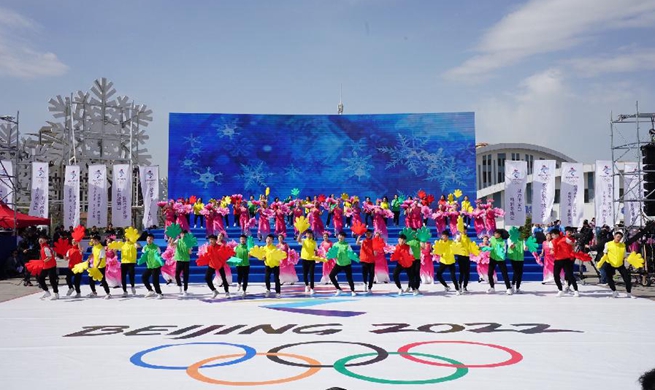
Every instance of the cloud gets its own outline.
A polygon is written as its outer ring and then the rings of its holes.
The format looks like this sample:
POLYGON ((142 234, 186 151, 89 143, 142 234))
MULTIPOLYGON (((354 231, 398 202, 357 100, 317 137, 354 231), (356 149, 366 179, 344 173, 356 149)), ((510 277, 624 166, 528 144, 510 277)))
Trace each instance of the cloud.
POLYGON ((54 53, 39 51, 28 37, 38 32, 42 29, 37 23, 11 10, 0 7, 0 76, 7 76, 28 79, 51 76, 60 76, 68 71, 68 66, 61 62, 54 53))
POLYGON ((629 51, 621 51, 617 54, 613 56, 603 56, 576 58, 564 62, 582 76, 587 77, 592 77, 609 73, 621 73, 648 70, 655 70, 655 48, 648 48, 646 49, 633 49, 629 51))
POLYGON ((655 2, 651 0, 625 0, 621 1, 611 0, 532 0, 506 16, 484 34, 480 42, 474 50, 476 54, 459 66, 446 72, 444 77, 455 80, 473 80, 486 77, 494 71, 514 64, 534 55, 559 51, 573 47, 591 39, 595 34, 612 29, 652 27, 655 20, 655 2))

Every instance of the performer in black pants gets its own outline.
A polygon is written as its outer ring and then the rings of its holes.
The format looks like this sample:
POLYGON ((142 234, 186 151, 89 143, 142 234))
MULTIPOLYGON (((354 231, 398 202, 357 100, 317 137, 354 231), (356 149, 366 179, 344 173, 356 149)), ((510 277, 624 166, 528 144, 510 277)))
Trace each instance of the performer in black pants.
POLYGON ((305 285, 305 293, 312 295, 314 294, 315 273, 315 264, 317 242, 314 239, 313 231, 307 229, 304 233, 304 238, 301 242, 300 233, 298 236, 298 241, 301 245, 301 257, 303 272, 303 278, 305 285))
POLYGON ((373 247, 373 241, 372 236, 373 232, 371 229, 367 229, 365 233, 365 238, 363 241, 361 236, 357 237, 356 245, 360 245, 360 262, 362 269, 362 278, 364 285, 364 292, 370 292, 373 285, 375 274, 375 255, 373 247))
POLYGON ((342 291, 337 280, 337 276, 341 271, 345 272, 347 281, 351 290, 351 295, 356 296, 352 274, 352 267, 349 255, 352 250, 349 244, 345 242, 346 234, 342 231, 338 233, 338 241, 332 246, 338 249, 335 265, 329 275, 331 281, 336 289, 335 296, 339 296, 342 291))
MULTIPOLYGON (((403 234, 399 234, 398 243, 395 248, 395 249, 390 258, 391 261, 397 261, 397 264, 393 272, 393 279, 398 289, 398 295, 402 295, 404 291, 403 290, 400 281, 400 275, 403 271, 407 274, 409 281, 409 285, 408 290, 411 290, 413 278, 412 271, 412 267, 414 260, 414 256, 409 245, 406 242, 406 236, 403 234)), ((418 290, 414 290, 414 295, 418 295, 418 290)))
POLYGON ((470 276, 470 257, 462 255, 457 255, 456 258, 459 269, 459 284, 463 292, 468 292, 467 288, 470 276))
MULTIPOLYGON (((266 291, 265 296, 268 297, 270 296, 270 276, 273 275, 274 277, 276 297, 280 299, 281 293, 281 284, 279 275, 281 270, 279 268, 280 264, 280 260, 276 261, 272 259, 266 257, 264 258, 265 270, 265 279, 266 291)), ((266 236, 266 244, 265 248, 267 252, 271 252, 277 250, 276 246, 273 244, 274 236, 270 234, 266 236)))
POLYGON ((129 275, 132 294, 136 294, 135 281, 135 269, 136 263, 121 263, 121 281, 123 292, 123 296, 126 297, 128 293, 127 292, 127 280, 129 275))

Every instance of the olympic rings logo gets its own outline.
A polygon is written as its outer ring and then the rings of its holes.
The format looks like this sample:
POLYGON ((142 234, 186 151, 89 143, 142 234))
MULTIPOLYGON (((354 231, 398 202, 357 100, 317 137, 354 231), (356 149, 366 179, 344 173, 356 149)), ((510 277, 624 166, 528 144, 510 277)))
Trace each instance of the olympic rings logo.
POLYGON ((418 385, 442 383, 458 379, 464 376, 472 369, 494 368, 518 364, 524 357, 515 350, 499 345, 468 341, 433 341, 417 342, 401 346, 396 352, 391 352, 372 344, 361 342, 339 341, 309 341, 282 345, 271 349, 267 352, 258 352, 248 345, 223 342, 196 342, 162 345, 138 352, 130 358, 131 363, 142 368, 162 370, 176 370, 185 371, 188 376, 201 382, 226 386, 258 386, 282 384, 308 378, 325 368, 332 368, 341 374, 359 380, 381 384, 402 385, 418 385), (258 356, 265 356, 271 361, 282 365, 305 368, 305 371, 297 375, 284 378, 262 381, 233 381, 211 378, 201 373, 201 369, 232 366, 252 359, 258 356), (456 369, 453 373, 445 377, 411 380, 390 379, 367 376, 353 372, 349 368, 370 365, 386 360, 391 355, 396 355, 413 362, 431 366, 445 367, 456 369), (151 364, 144 361, 144 357, 152 352, 185 345, 219 345, 233 347, 243 350, 239 353, 212 356, 187 366, 166 366, 151 364), (482 346, 506 352, 510 356, 505 360, 497 363, 481 364, 468 364, 443 356, 410 351, 416 347, 432 344, 457 344, 482 346), (346 356, 329 365, 323 364, 316 359, 301 355, 281 352, 280 351, 299 346, 312 344, 343 344, 363 346, 374 352, 346 356))

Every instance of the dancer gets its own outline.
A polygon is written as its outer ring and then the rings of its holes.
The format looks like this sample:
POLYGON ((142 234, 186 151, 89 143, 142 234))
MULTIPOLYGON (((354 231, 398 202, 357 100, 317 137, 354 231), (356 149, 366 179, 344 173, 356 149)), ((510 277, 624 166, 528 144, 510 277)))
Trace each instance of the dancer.
POLYGON ((282 284, 288 284, 292 285, 299 281, 296 273, 295 266, 298 260, 296 251, 291 251, 289 245, 285 241, 285 234, 278 234, 278 243, 276 247, 280 250, 286 253, 286 258, 280 262, 280 280, 282 284))
POLYGON ((68 288, 66 295, 69 296, 75 292, 76 294, 73 298, 81 298, 81 293, 80 286, 82 277, 82 273, 73 274, 73 267, 77 264, 82 263, 82 258, 81 247, 80 243, 73 239, 71 248, 68 249, 65 257, 68 262, 68 271, 66 277, 66 281, 68 288))
MULTIPOLYGON (((388 266, 386 258, 385 251, 387 244, 381 236, 379 232, 374 233, 374 247, 375 269, 375 283, 389 283, 390 279, 388 266), (376 245, 376 239, 379 242, 376 245)), ((393 247, 390 246, 387 248, 392 249, 393 247)))
MULTIPOLYGON (((408 279, 408 286, 407 291, 410 290, 413 278, 412 273, 412 266, 414 259, 410 246, 406 243, 407 237, 403 234, 399 234, 398 242, 390 258, 391 262, 396 260, 397 264, 393 272, 393 279, 398 289, 398 295, 403 295, 404 291, 400 282, 400 273, 404 271, 407 275, 408 279)), ((414 290, 414 295, 418 295, 418 292, 414 290)))
POLYGON ((125 237, 125 241, 120 248, 121 254, 121 281, 123 292, 122 297, 128 297, 127 288, 127 280, 128 274, 130 279, 131 289, 132 294, 136 296, 135 279, 135 269, 137 258, 137 250, 140 246, 136 241, 138 238, 138 232, 132 228, 128 228, 125 237), (132 235, 128 234, 128 231, 132 232, 132 235))
POLYGON ((162 207, 162 213, 164 214, 165 220, 165 228, 174 223, 175 223, 176 216, 176 212, 174 208, 174 202, 171 198, 168 203, 162 202, 160 202, 160 206, 162 207))
POLYGON ((204 215, 202 214, 202 210, 203 210, 205 206, 202 201, 202 198, 199 197, 193 205, 194 223, 194 228, 198 227, 202 228, 204 223, 204 215), (198 223, 199 220, 199 225, 198 223))
POLYGON ((249 255, 249 249, 247 243, 248 237, 242 233, 239 238, 239 244, 234 248, 235 256, 241 261, 236 265, 237 271, 237 278, 238 288, 237 292, 241 292, 242 297, 246 296, 249 279, 250 266, 249 255))
POLYGON ((344 219, 343 221, 344 212, 340 205, 341 201, 341 199, 337 199, 335 204, 333 208, 332 207, 333 225, 335 232, 335 234, 338 234, 338 232, 342 231, 344 226, 344 219))
MULTIPOLYGON (((105 277, 106 257, 105 247, 101 243, 101 239, 99 235, 96 235, 91 238, 90 243, 92 248, 93 264, 93 268, 97 270, 96 273, 102 277, 100 282, 106 294, 105 299, 111 299, 110 290, 105 277)), ((97 297, 95 281, 93 277, 89 277, 89 284, 92 292, 86 297, 91 298, 97 297)))
POLYGON ((394 226, 398 226, 399 224, 400 214, 400 210, 402 201, 399 197, 398 194, 395 194, 394 197, 391 202, 391 209, 394 215, 393 220, 394 226))
POLYGON ((53 250, 49 247, 47 236, 41 235, 38 240, 40 247, 40 258, 43 263, 43 267, 39 275, 37 280, 40 287, 44 292, 44 293, 41 299, 45 299, 50 298, 51 300, 55 300, 59 299, 58 286, 57 265, 53 250), (48 276, 54 295, 51 296, 45 281, 48 276))
POLYGON ((159 281, 162 267, 165 261, 161 257, 161 250, 154 242, 154 235, 148 232, 146 239, 147 245, 142 249, 142 254, 138 262, 139 265, 146 264, 146 269, 142 275, 142 280, 148 292, 145 296, 145 298, 156 296, 156 299, 162 299, 164 298, 161 290, 159 281), (150 277, 152 276, 154 288, 154 293, 150 281, 150 277))
POLYGON ((192 252, 192 248, 189 244, 189 240, 185 238, 189 233, 185 230, 182 230, 181 234, 174 242, 175 252, 173 258, 176 262, 175 271, 175 278, 181 297, 188 297, 188 287, 190 264, 190 256, 192 252))
POLYGON ((520 238, 520 233, 516 227, 512 227, 509 233, 510 237, 507 241, 508 247, 507 256, 511 263, 513 272, 512 279, 512 288, 514 293, 521 293, 520 287, 523 275, 524 255, 526 248, 525 241, 520 238))
POLYGON ((116 251, 111 248, 114 241, 115 236, 106 236, 106 242, 105 251, 106 257, 105 278, 109 287, 112 288, 116 288, 121 286, 121 268, 120 263, 117 258, 116 251))
MULTIPOLYGON (((227 247, 233 251, 237 244, 236 242, 232 241, 230 243, 226 242, 226 236, 220 232, 217 236, 217 245, 223 245, 227 247)), ((223 269, 225 273, 226 277, 226 282, 227 280, 229 286, 233 280, 233 278, 230 265, 226 260, 223 265, 223 269)), ((218 283, 220 274, 217 272, 213 283, 218 283)), ((218 286, 221 287, 223 286, 223 280, 221 279, 218 286)))
POLYGON ((626 288, 627 298, 634 298, 631 293, 631 282, 630 275, 624 264, 624 261, 626 253, 626 247, 625 243, 621 242, 623 238, 623 233, 617 230, 614 234, 614 239, 606 244, 604 250, 603 250, 605 262, 603 266, 606 273, 609 286, 612 291, 612 298, 616 298, 620 296, 616 289, 614 279, 614 275, 617 269, 623 280, 626 288))
MULTIPOLYGON (((238 202, 234 207, 235 210, 239 209, 239 216, 238 220, 241 228, 241 233, 244 235, 250 236, 250 230, 252 226, 251 223, 250 213, 246 203, 244 202, 238 202)), ((236 215, 235 218, 236 220, 236 215)))
POLYGON ((214 288, 213 279, 216 272, 220 275, 226 298, 230 298, 229 289, 229 285, 227 281, 224 267, 228 259, 229 258, 234 255, 234 251, 222 242, 218 244, 218 237, 215 235, 208 236, 209 244, 206 248, 206 252, 199 256, 198 266, 206 264, 208 267, 205 274, 205 281, 212 293, 212 299, 216 298, 219 294, 215 287, 214 288))
POLYGON ((259 203, 260 207, 257 210, 257 214, 259 215, 258 226, 258 231, 257 233, 258 237, 259 242, 266 236, 270 233, 270 222, 269 218, 273 216, 271 211, 267 207, 267 201, 263 198, 259 203))
MULTIPOLYGON (((345 232, 338 232, 338 241, 330 249, 336 259, 336 263, 329 275, 331 281, 336 289, 335 296, 339 296, 342 292, 337 279, 337 275, 342 271, 346 273, 346 278, 350 288, 352 296, 356 296, 352 274, 352 270, 351 259, 355 259, 359 260, 352 250, 351 246, 345 242, 346 235, 345 232)), ((329 252, 327 256, 332 257, 329 252)))
POLYGON ((364 286, 364 293, 370 293, 373 286, 375 267, 375 255, 373 247, 372 230, 367 228, 365 234, 366 239, 362 240, 362 236, 357 237, 356 245, 361 245, 360 252, 360 259, 362 270, 362 278, 364 286))
POLYGON ((425 284, 434 284, 434 267, 432 249, 432 245, 428 242, 421 242, 421 259, 420 274, 421 282, 425 284))
MULTIPOLYGON (((476 263, 476 272, 478 275, 478 283, 481 283, 486 280, 489 269, 491 247, 488 236, 483 236, 482 241, 479 246, 480 250, 480 254, 476 255, 471 254, 470 259, 476 263)), ((496 281, 496 275, 494 270, 493 275, 495 283, 496 281)))
MULTIPOLYGON (((554 236, 553 243, 554 255, 555 259, 553 272, 556 285, 558 289, 557 297, 562 297, 564 294, 560 277, 560 273, 563 268, 568 285, 569 284, 573 286, 575 297, 579 297, 578 287, 575 278, 573 270, 574 266, 573 248, 576 240, 572 237, 573 232, 573 228, 569 227, 565 227, 565 236, 559 235, 559 230, 553 229, 550 233, 554 236)), ((570 289, 567 286, 567 291, 570 289)))
POLYGON ((272 254, 279 249, 273 244, 274 236, 270 233, 266 238, 266 246, 264 247, 266 254, 264 258, 265 270, 265 284, 266 288, 265 297, 269 297, 271 293, 270 288, 270 275, 274 276, 276 298, 281 298, 280 261, 272 254))
POLYGON ((320 217, 321 211, 319 208, 319 201, 314 202, 309 204, 304 207, 309 208, 309 217, 310 227, 313 232, 318 235, 322 235, 325 229, 322 221, 320 217))
POLYGON ((471 266, 470 261, 472 242, 468 236, 466 230, 463 217, 459 216, 457 220, 457 224, 458 234, 456 243, 453 247, 459 270, 459 278, 458 280, 460 287, 461 294, 469 292, 467 288, 470 277, 470 270, 471 266))
MULTIPOLYGON (((553 236, 550 232, 545 235, 546 239, 542 245, 542 250, 540 256, 542 260, 541 264, 539 264, 543 266, 543 278, 542 285, 550 282, 554 282, 554 254, 553 241, 553 236)), ((600 252, 602 255, 602 248, 600 252)))
POLYGON ((493 276, 496 266, 500 268, 506 288, 506 295, 512 295, 513 293, 510 283, 507 267, 505 262, 506 248, 505 242, 502 238, 504 231, 497 229, 494 232, 494 237, 491 238, 490 243, 491 248, 489 269, 487 275, 490 287, 487 291, 488 294, 495 293, 494 280, 493 276))
POLYGON ((303 272, 303 277, 305 285, 305 293, 314 296, 315 269, 316 261, 315 262, 317 244, 314 238, 313 230, 306 230, 304 233, 304 239, 300 240, 300 236, 298 239, 299 244, 301 244, 301 256, 303 272))
POLYGON ((445 281, 443 277, 443 274, 447 268, 450 273, 453 284, 455 288, 456 295, 461 295, 457 278, 455 267, 455 257, 453 251, 453 242, 450 238, 450 234, 447 230, 441 233, 441 240, 434 243, 434 251, 433 253, 439 256, 439 266, 437 272, 437 280, 444 286, 445 292, 449 292, 451 289, 445 281))
POLYGON ((280 202, 274 202, 272 209, 274 214, 275 228, 275 233, 278 237, 281 235, 286 236, 286 228, 285 217, 287 213, 285 210, 286 206, 283 207, 280 202))
MULTIPOLYGON (((411 237, 406 234, 405 235, 407 238, 406 243, 411 248, 411 252, 414 258, 411 271, 408 275, 410 277, 410 281, 407 292, 410 292, 410 287, 415 296, 420 293, 419 289, 421 282, 420 272, 421 266, 421 243, 417 236, 415 232, 413 232, 411 237)), ((423 223, 420 221, 421 225, 423 223)))
POLYGON ((331 282, 329 276, 335 265, 335 258, 328 258, 327 254, 333 245, 329 238, 329 233, 324 231, 323 235, 323 240, 320 245, 320 250, 322 254, 327 260, 323 264, 322 269, 322 273, 321 284, 327 284, 331 282))

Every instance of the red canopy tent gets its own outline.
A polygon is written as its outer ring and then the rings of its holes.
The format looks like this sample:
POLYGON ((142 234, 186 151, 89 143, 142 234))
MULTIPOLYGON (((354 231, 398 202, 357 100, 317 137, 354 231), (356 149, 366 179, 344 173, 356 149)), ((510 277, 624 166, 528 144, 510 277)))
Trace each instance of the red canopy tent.
MULTIPOLYGON (((16 222, 17 228, 23 228, 31 226, 40 225, 50 225, 50 219, 31 216, 18 212, 16 215, 16 222)), ((9 229, 14 229, 14 211, 10 208, 4 203, 0 201, 0 228, 9 229)))

